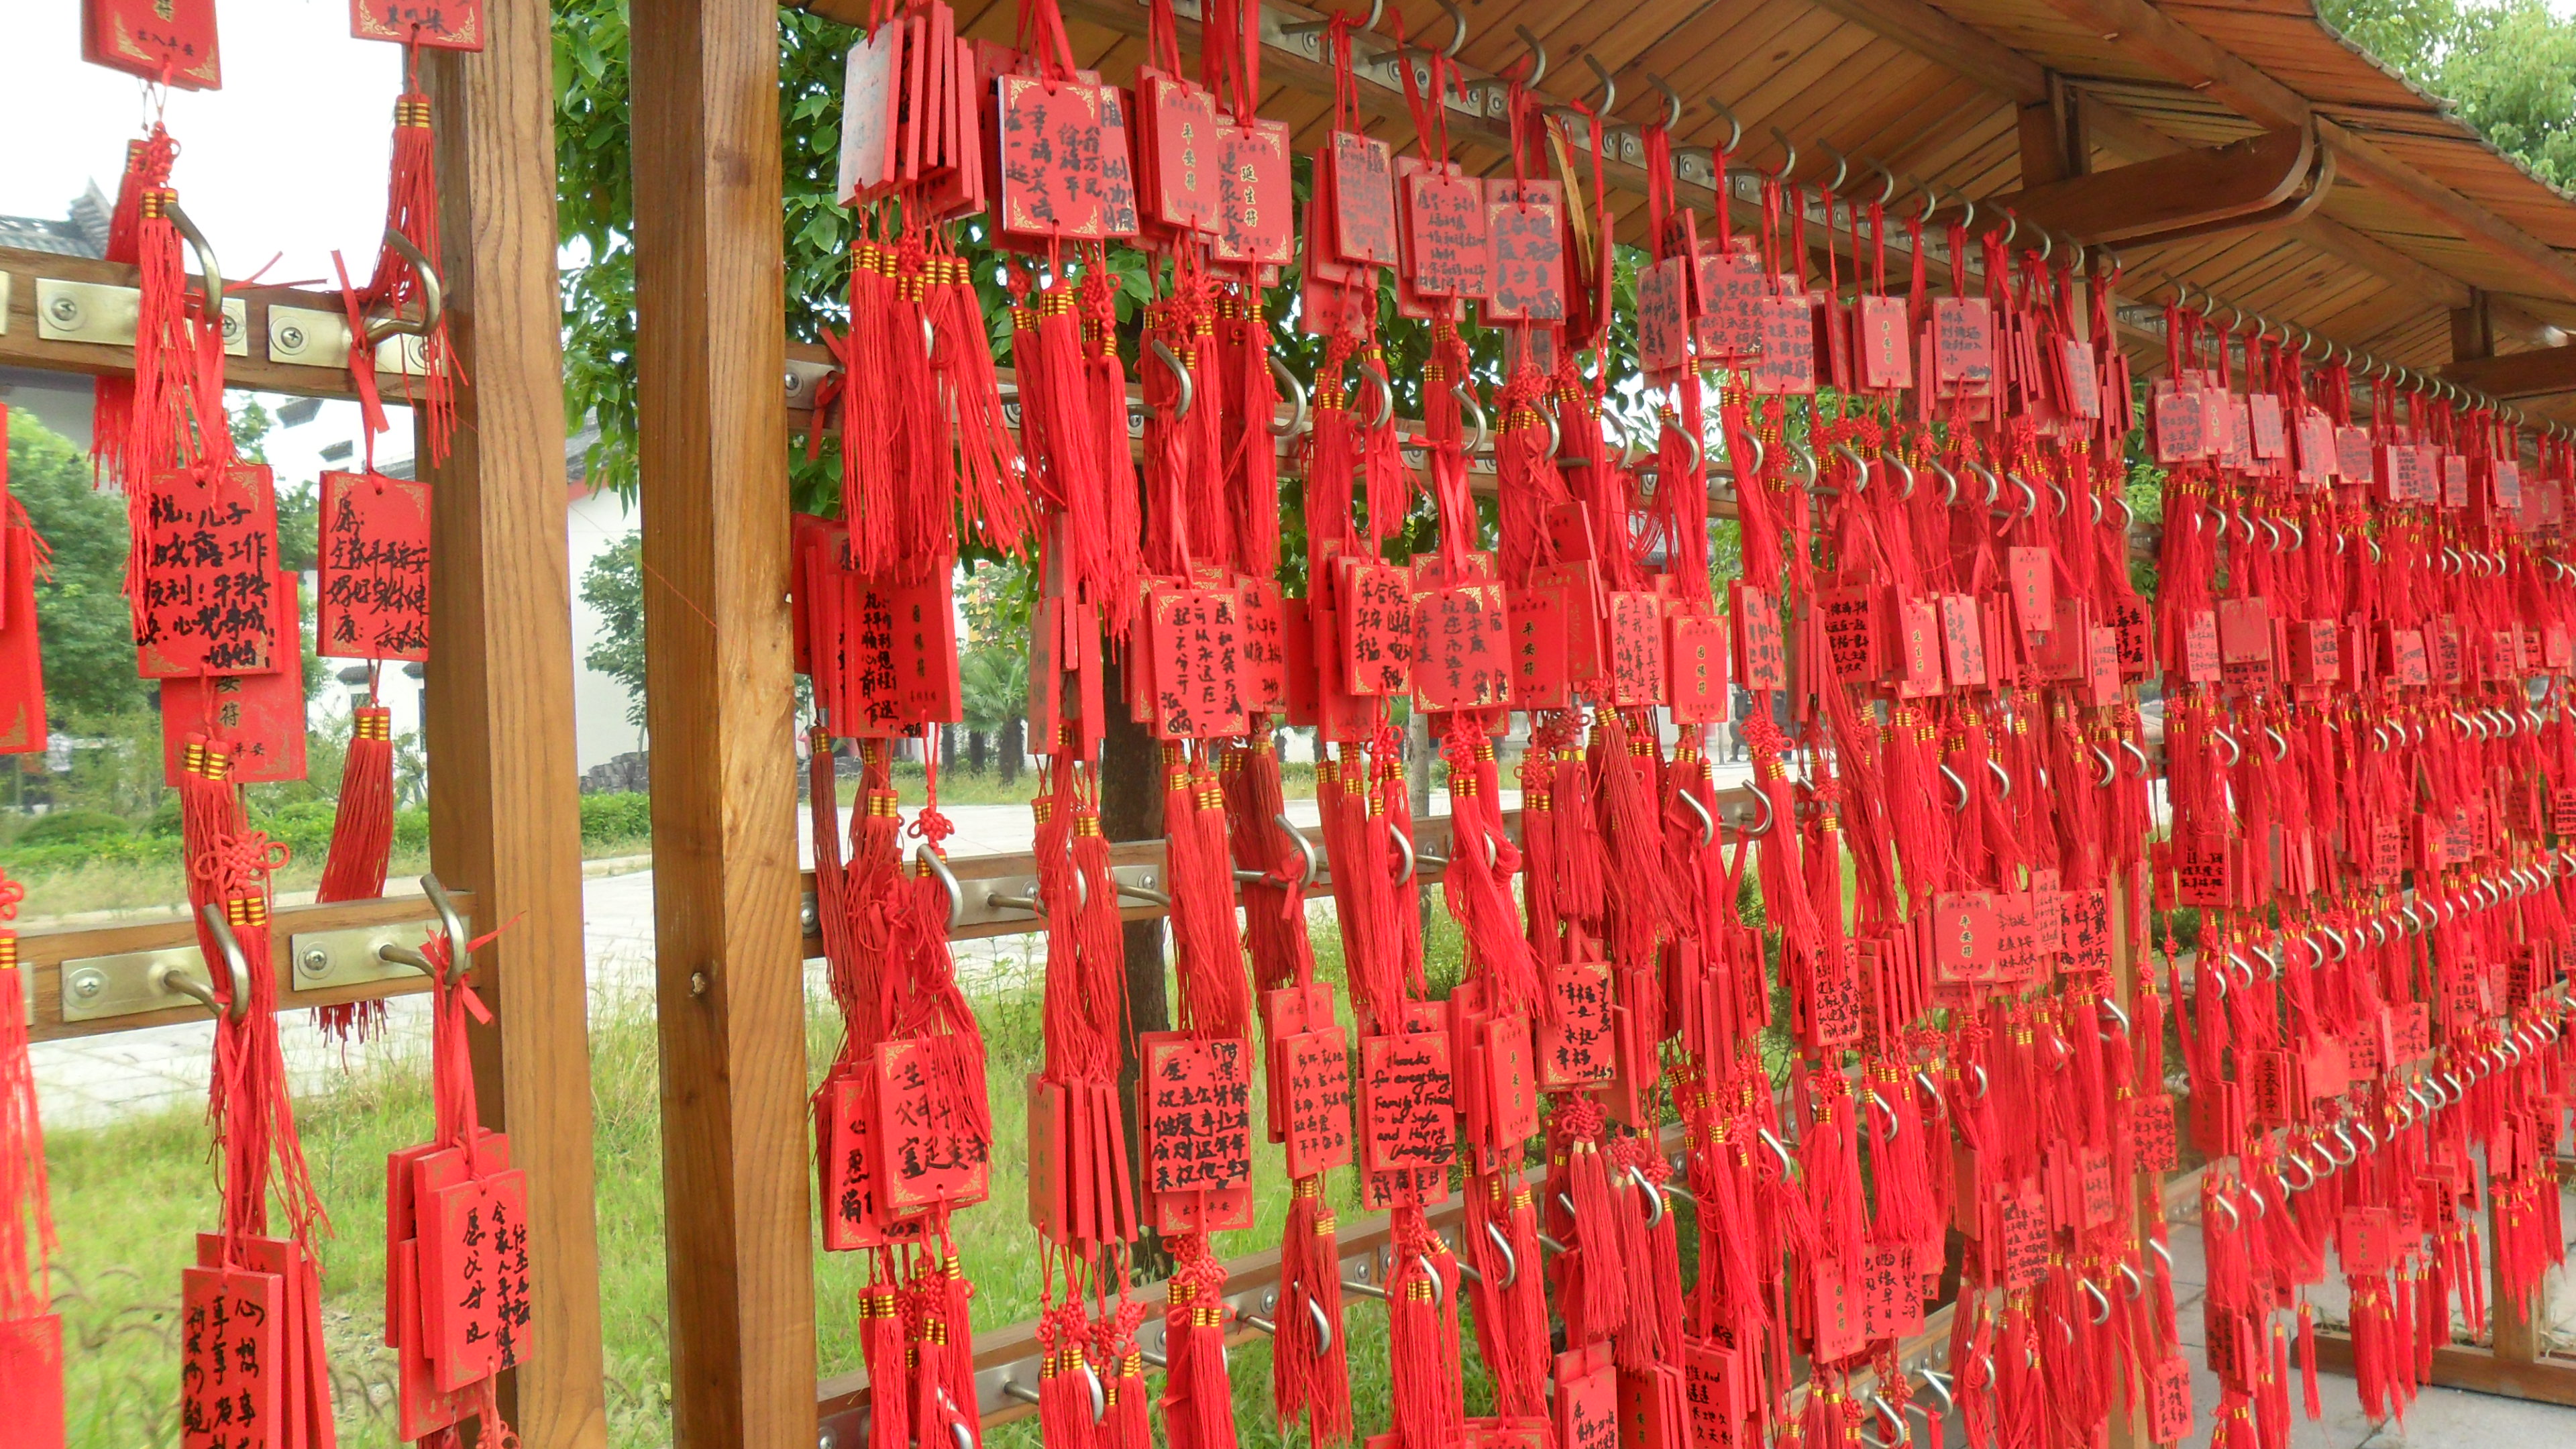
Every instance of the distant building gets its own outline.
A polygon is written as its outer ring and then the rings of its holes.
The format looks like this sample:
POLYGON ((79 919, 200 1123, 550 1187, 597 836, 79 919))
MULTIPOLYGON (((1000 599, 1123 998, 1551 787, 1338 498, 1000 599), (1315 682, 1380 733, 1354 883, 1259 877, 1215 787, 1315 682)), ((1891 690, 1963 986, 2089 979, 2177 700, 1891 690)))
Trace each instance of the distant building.
MULTIPOLYGON (((86 452, 92 444, 93 389, 89 378, 75 374, 0 366, 0 403, 30 415, 86 452)), ((0 215, 0 247, 94 259, 104 258, 113 203, 93 181, 82 196, 74 200, 61 220, 0 215)))
MULTIPOLYGON (((638 519, 632 501, 587 481, 586 456, 599 437, 596 424, 586 424, 566 438, 568 573, 571 613, 577 765, 584 773, 644 748, 643 732, 627 720, 630 697, 624 685, 609 675, 590 669, 583 660, 605 633, 600 614, 580 597, 582 580, 591 563, 637 529, 638 519)), ((409 460, 383 466, 385 474, 407 478, 414 474, 409 460)))

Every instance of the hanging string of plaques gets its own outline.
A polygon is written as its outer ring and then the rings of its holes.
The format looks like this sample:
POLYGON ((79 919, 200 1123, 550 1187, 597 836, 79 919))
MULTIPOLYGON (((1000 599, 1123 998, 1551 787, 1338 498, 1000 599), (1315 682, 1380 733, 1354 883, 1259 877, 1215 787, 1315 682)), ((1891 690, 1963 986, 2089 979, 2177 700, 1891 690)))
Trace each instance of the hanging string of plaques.
POLYGON ((2317 1418, 2315 1314, 2306 1297, 2333 1253, 2347 1289, 2351 1361, 2365 1413, 2403 1415, 2459 1318, 2502 1322, 2564 1255, 2553 1154, 2566 1075, 2558 985, 2569 938, 2563 838, 2570 735, 2564 699, 2571 593, 2552 558, 2570 475, 2565 447, 2544 441, 2527 476, 2517 430, 2487 410, 2371 376, 2367 423, 2356 422, 2350 356, 2240 325, 2179 304, 2167 307, 2168 369, 2150 394, 2156 459, 2169 468, 2162 559, 2171 838, 2154 852, 2157 903, 2171 912, 2160 943, 2184 1021, 2194 1144, 2212 1160, 2200 1204, 2211 1273, 2204 1325, 2220 1386, 2212 1442, 2277 1443, 2290 1424, 2294 1341, 2300 1408, 2317 1418), (2491 1203, 2494 1241, 2482 1244, 2472 1210, 2491 1203), (2186 999, 2180 958, 2195 947, 2186 999))

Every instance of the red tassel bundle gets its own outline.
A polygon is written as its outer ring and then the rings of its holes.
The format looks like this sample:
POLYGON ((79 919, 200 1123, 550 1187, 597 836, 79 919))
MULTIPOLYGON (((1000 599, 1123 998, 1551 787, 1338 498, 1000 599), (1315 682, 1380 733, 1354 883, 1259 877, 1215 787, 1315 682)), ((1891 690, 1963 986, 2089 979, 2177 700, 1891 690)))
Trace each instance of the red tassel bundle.
POLYGON ((49 1204, 43 1139, 25 1024, 28 1018, 26 973, 19 967, 17 931, 10 925, 24 896, 24 888, 0 874, 0 1403, 8 1404, 12 1433, 31 1446, 61 1445, 66 1430, 62 1325, 52 1307, 49 1262, 57 1246, 49 1204))
MULTIPOLYGON (((368 900, 382 896, 390 857, 394 824, 393 752, 390 710, 370 703, 353 711, 351 737, 346 751, 329 850, 316 895, 317 902, 368 900)), ((381 1029, 386 1014, 380 998, 316 1008, 316 1023, 325 1034, 340 1042, 363 1041, 381 1029)))

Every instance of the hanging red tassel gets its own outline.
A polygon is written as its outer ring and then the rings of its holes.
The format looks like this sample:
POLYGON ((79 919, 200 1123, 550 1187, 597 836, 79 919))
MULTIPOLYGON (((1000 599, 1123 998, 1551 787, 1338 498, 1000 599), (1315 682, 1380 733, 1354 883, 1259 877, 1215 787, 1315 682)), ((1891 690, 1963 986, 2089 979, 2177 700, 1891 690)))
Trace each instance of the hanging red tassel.
MULTIPOLYGON (((317 903, 376 899, 382 895, 388 868, 394 826, 393 751, 389 709, 371 703, 353 711, 352 733, 346 753, 328 855, 316 895, 317 903)), ((343 1043, 366 1040, 382 1027, 386 1009, 381 999, 317 1007, 314 1020, 326 1036, 343 1043)))
POLYGON ((61 1324, 53 1310, 48 1265, 57 1245, 49 1208, 44 1149, 32 1069, 28 1058, 26 975, 19 967, 17 933, 11 925, 25 890, 0 873, 0 1404, 6 1404, 11 1433, 30 1446, 60 1446, 66 1433, 61 1324))

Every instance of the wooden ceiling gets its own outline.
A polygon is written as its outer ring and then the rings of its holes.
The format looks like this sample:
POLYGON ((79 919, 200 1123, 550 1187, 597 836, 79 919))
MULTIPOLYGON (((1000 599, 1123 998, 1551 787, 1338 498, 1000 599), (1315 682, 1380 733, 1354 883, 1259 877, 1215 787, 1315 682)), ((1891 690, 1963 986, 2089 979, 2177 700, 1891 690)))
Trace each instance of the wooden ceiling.
MULTIPOLYGON (((2576 329, 2576 206, 2328 29, 2301 0, 1700 0, 1682 3, 1605 3, 1601 0, 1459 0, 1468 27, 1459 62, 1485 76, 1528 63, 1522 28, 1547 49, 1546 96, 1597 103, 1594 61, 1616 78, 1620 120, 1652 120, 1664 105, 1648 76, 1663 78, 1687 101, 1675 143, 1709 147, 1727 138, 1720 102, 1744 127, 1738 159, 1775 166, 1782 156, 1774 128, 1813 159, 1821 146, 1980 199, 2058 178, 2050 168, 2092 172, 2277 129, 2312 128, 2336 164, 2331 190, 2303 220, 2122 249, 2129 297, 2167 297, 2175 280, 2260 315, 2427 372, 2488 345, 2501 354, 2557 345, 2576 329)), ((1330 74, 1293 38, 1264 47, 1264 114, 1290 121, 1307 150, 1330 124, 1330 74)), ((1077 53, 1121 82, 1146 58, 1142 0, 1059 0, 1077 53)), ((1390 47, 1397 34, 1445 46, 1453 30, 1440 0, 1389 0, 1370 40, 1390 47)), ((1371 132, 1401 144, 1413 138, 1404 98, 1380 73, 1357 88, 1371 132)), ((1509 169, 1496 125, 1452 111, 1448 139, 1459 158, 1486 171, 1509 169)), ((1016 30, 1018 0, 956 0, 961 32, 1007 40, 1016 30)), ((1633 164, 1605 167, 1616 209, 1638 214, 1644 176, 1633 164)), ((2576 390, 2521 400, 2529 414, 2576 421, 2576 390)), ((867 0, 801 0, 809 9, 844 20, 864 20, 867 0)), ((1315 11, 1276 2, 1263 7, 1272 21, 1310 19, 1315 11)), ((1182 0, 1183 49, 1195 54, 1195 0, 1182 0)), ((2131 333, 2143 364, 2159 363, 2151 337, 2131 333)), ((1824 179, 1822 160, 1802 158, 1798 179, 1824 179)), ((1710 204, 1708 189, 1684 187, 1682 200, 1710 204)))

